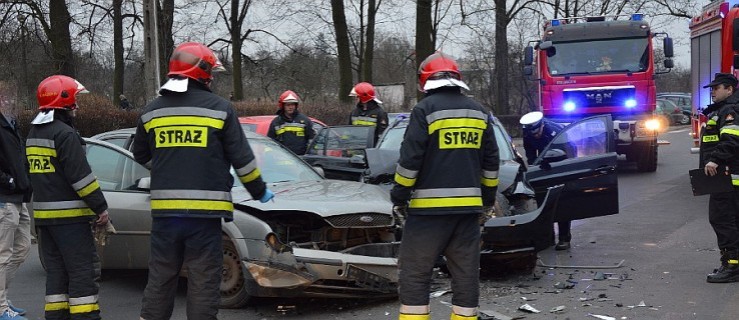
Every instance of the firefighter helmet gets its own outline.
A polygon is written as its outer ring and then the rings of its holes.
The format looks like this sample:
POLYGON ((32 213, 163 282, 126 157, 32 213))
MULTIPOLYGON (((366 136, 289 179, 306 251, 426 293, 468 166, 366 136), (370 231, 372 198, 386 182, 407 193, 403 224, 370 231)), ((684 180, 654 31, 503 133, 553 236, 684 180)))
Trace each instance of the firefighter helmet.
POLYGON ((378 99, 376 98, 375 89, 373 85, 367 82, 360 82, 354 86, 349 95, 349 96, 353 96, 358 98, 361 103, 366 103, 374 99, 377 103, 383 103, 378 99))
POLYGON ((225 70, 216 55, 206 46, 200 43, 194 42, 187 42, 179 45, 174 51, 169 62, 169 77, 182 76, 198 81, 205 84, 209 84, 213 80, 212 72, 225 70))
POLYGON ((457 86, 469 90, 468 86, 460 80, 462 79, 458 65, 455 60, 441 52, 436 52, 428 57, 420 64, 418 72, 419 82, 419 88, 421 91, 425 91, 446 86, 457 86))
POLYGON ((299 96, 294 92, 290 90, 287 90, 281 94, 278 101, 278 106, 280 110, 284 109, 285 105, 285 104, 292 103, 299 105, 301 101, 300 100, 299 96))
POLYGON ((39 85, 37 91, 37 98, 39 105, 39 109, 66 109, 73 110, 77 108, 77 104, 76 95, 79 93, 88 93, 84 86, 76 80, 70 77, 62 75, 53 75, 43 80, 39 85))

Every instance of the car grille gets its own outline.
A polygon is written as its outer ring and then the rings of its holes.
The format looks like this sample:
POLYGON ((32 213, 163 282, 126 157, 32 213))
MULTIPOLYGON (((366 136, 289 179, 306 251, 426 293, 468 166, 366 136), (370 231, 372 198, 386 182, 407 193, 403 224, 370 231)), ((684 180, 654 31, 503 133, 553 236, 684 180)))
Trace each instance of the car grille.
POLYGON ((371 213, 357 213, 353 214, 349 214, 330 217, 326 218, 326 221, 332 226, 336 228, 357 227, 375 227, 388 226, 392 225, 392 218, 389 214, 371 213))

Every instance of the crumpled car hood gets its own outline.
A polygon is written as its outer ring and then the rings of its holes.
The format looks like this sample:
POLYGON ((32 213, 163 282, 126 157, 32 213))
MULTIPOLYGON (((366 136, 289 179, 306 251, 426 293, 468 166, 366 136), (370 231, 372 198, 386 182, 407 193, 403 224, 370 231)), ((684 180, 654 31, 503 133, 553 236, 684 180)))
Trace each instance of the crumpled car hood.
POLYGON ((263 203, 253 199, 243 187, 233 187, 232 194, 234 203, 251 207, 264 211, 284 211, 291 210, 310 212, 326 217, 343 214, 373 212, 391 214, 392 210, 392 204, 387 193, 377 186, 358 182, 334 180, 320 180, 316 181, 290 182, 268 184, 269 188, 275 193, 274 201, 263 203))

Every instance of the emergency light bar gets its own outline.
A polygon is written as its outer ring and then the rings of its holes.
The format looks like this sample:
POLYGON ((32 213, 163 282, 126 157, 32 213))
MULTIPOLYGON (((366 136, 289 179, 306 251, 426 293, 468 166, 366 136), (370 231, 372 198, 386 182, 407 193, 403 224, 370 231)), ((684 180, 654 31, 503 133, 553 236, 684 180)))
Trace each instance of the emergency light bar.
POLYGON ((633 21, 642 21, 645 15, 641 13, 635 13, 633 14, 629 14, 607 15, 600 16, 580 17, 574 17, 553 19, 549 21, 550 22, 543 27, 553 26, 554 27, 569 23, 575 23, 579 20, 583 20, 587 22, 601 21, 605 21, 606 18, 613 18, 624 17, 629 17, 633 21))

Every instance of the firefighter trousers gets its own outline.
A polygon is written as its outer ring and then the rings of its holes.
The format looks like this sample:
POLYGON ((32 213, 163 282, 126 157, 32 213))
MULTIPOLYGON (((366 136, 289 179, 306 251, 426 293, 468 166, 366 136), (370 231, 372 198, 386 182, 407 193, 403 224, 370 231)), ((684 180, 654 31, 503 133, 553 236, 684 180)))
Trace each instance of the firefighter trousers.
POLYGON ((736 190, 732 192, 712 194, 709 197, 709 222, 716 233, 718 246, 721 249, 739 249, 739 191, 736 190))
POLYGON ((452 277, 452 304, 459 307, 476 308, 479 302, 480 229, 479 220, 479 214, 457 214, 453 215, 409 215, 403 230, 403 237, 400 248, 399 265, 399 295, 402 305, 417 306, 428 305, 433 268, 438 256, 442 254, 447 258, 446 263, 452 277))
POLYGON ((47 275, 46 281, 45 316, 46 320, 67 319, 78 320, 101 319, 98 301, 98 286, 95 281, 97 273, 94 267, 94 260, 97 255, 90 224, 85 222, 69 224, 38 226, 38 243, 47 275))
POLYGON ((179 274, 183 264, 187 267, 187 304, 186 311, 188 320, 197 320, 216 319, 220 298, 220 290, 223 262, 221 219, 205 218, 173 218, 154 218, 152 222, 151 245, 148 281, 142 302, 141 318, 148 320, 157 320, 170 319, 173 311, 179 274))

